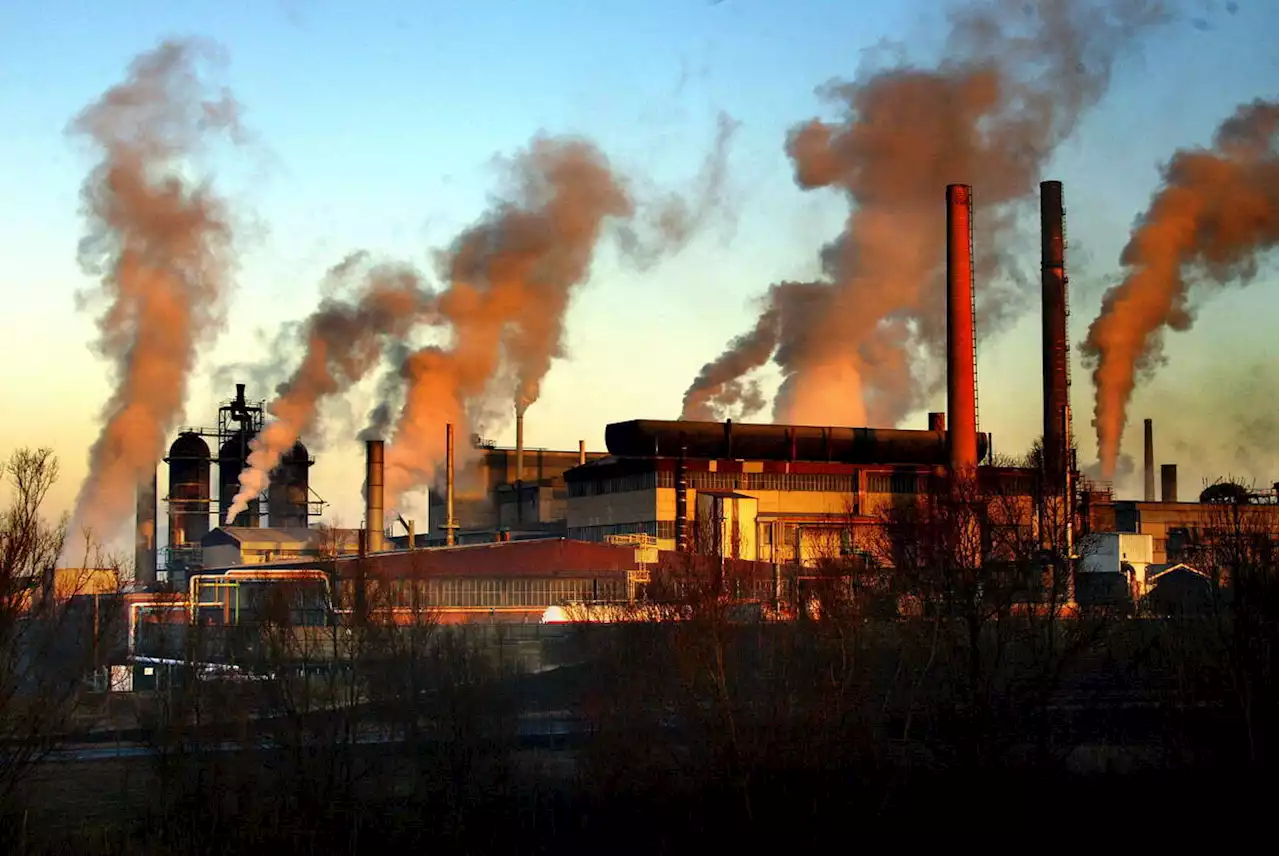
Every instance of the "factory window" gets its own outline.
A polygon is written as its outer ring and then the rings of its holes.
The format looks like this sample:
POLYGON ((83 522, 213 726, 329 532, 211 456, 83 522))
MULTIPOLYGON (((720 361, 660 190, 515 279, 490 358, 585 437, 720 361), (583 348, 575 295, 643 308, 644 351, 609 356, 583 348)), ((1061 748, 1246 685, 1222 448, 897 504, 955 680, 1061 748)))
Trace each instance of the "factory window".
POLYGON ((918 493, 917 486, 918 476, 914 473, 893 473, 890 477, 890 492, 898 495, 918 493))
POLYGON ((646 472, 570 483, 568 492, 570 497, 584 497, 653 489, 657 484, 657 474, 653 472, 646 472))
POLYGON ((731 490, 737 489, 750 490, 836 492, 856 492, 858 488, 858 478, 856 473, 848 475, 837 474, 785 473, 770 472, 766 473, 699 473, 690 479, 691 486, 706 489, 731 490))
MULTIPOLYGON (((655 520, 569 528, 568 537, 575 540, 601 542, 610 535, 645 534, 659 538, 659 522, 655 520)), ((666 537, 675 537, 673 534, 666 537)))

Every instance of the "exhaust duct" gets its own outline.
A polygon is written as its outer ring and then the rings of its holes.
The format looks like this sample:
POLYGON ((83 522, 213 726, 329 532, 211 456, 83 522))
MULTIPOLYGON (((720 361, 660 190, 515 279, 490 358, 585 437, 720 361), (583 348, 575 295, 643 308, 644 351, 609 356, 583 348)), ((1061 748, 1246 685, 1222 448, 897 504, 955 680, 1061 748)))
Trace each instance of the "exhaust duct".
POLYGON ((455 476, 454 427, 452 423, 447 423, 446 428, 446 493, 445 502, 446 506, 444 527, 447 546, 454 546, 456 525, 454 515, 455 476))
POLYGON ((950 462, 953 473, 957 475, 976 470, 979 458, 977 433, 976 360, 972 250, 972 191, 969 185, 953 184, 947 186, 947 377, 950 462))
POLYGON ((513 482, 518 485, 523 480, 524 468, 524 409, 517 406, 516 413, 516 440, 515 463, 515 470, 513 482))
POLYGON ((365 544, 367 553, 376 553, 383 551, 384 507, 384 440, 368 440, 366 444, 366 507, 365 544))

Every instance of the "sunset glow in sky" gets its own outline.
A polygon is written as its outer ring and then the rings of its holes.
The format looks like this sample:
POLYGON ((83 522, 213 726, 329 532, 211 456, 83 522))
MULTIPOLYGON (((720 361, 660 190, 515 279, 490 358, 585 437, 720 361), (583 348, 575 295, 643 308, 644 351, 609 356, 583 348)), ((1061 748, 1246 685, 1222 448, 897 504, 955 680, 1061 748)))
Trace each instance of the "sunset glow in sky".
MULTIPOLYGON (((93 162, 65 133, 69 121, 125 75, 129 61, 167 37, 207 37, 226 51, 227 83, 242 107, 248 145, 215 159, 216 177, 243 226, 226 331, 199 357, 182 424, 214 426, 218 404, 241 379, 255 400, 272 394, 249 372, 218 372, 234 364, 262 365, 276 381, 293 366, 272 365, 266 342, 282 324, 301 321, 316 307, 325 271, 356 249, 434 270, 433 254, 484 214, 498 180, 493 158, 520 150, 537 132, 583 134, 641 187, 670 192, 695 177, 715 139, 720 110, 740 123, 731 145, 723 204, 686 248, 641 271, 605 247, 567 316, 567 359, 554 363, 524 426, 529 447, 602 449, 605 423, 634 418, 677 418, 685 389, 703 364, 754 322, 754 300, 774 282, 818 276, 821 250, 842 229, 848 208, 836 191, 798 189, 784 146, 789 128, 833 110, 815 91, 834 79, 851 78, 888 43, 925 62, 937 54, 944 20, 935 3, 733 0, 454 2, 275 0, 260 3, 48 0, 0 7, 0 163, 0 282, 7 309, 0 318, 0 380, 8 410, 0 425, 0 458, 21 446, 53 446, 63 467, 49 510, 62 511, 73 503, 112 383, 108 365, 89 350, 95 323, 75 295, 93 284, 77 266, 76 249, 84 230, 78 190, 93 162)), ((1055 155, 1044 177, 1064 182, 1069 240, 1070 342, 1080 343, 1118 266, 1130 229, 1159 184, 1158 168, 1178 148, 1205 143, 1239 102, 1277 96, 1276 6, 1183 0, 1178 19, 1148 33, 1117 64, 1109 90, 1055 155)), ((1184 500, 1213 477, 1232 475, 1268 484, 1276 480, 1280 286, 1274 251, 1255 280, 1204 295, 1192 329, 1166 338, 1167 364, 1135 392, 1121 452, 1140 462, 1143 417, 1154 418, 1157 463, 1177 463, 1184 500)), ((1038 213, 1031 207, 1024 224, 1026 299, 1007 330, 979 348, 980 423, 1002 453, 1026 450, 1041 428, 1038 213)), ((376 393, 374 378, 325 410, 325 434, 304 438, 318 457, 312 484, 344 526, 360 522, 362 449, 355 439, 376 393)), ((1072 367, 1072 406, 1083 465, 1094 458, 1093 389, 1077 354, 1072 367)), ((1141 493, 1141 472, 1116 476, 1121 496, 1141 493)), ((924 409, 945 409, 941 394, 903 426, 924 428, 924 409)), ((500 443, 514 442, 509 419, 493 433, 500 443)))

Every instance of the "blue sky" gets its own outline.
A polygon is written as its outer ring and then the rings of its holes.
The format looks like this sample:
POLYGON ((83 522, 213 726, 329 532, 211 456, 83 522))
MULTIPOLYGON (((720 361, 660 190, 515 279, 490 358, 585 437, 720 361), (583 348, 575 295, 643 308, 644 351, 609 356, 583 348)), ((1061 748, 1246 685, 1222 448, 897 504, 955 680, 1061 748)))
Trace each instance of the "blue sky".
MULTIPOLYGON (((0 381, 15 415, 0 423, 0 456, 19 445, 51 444, 62 457, 64 478, 51 500, 60 509, 72 501, 110 384, 106 368, 89 352, 93 321, 74 309, 74 293, 89 284, 76 266, 78 188, 89 163, 63 133, 68 120, 122 76, 129 61, 167 36, 204 36, 222 45, 229 59, 228 80, 256 144, 219 176, 255 224, 245 249, 227 329, 193 378, 186 422, 211 424, 221 390, 208 383, 215 366, 262 356, 258 331, 305 316, 315 303, 322 271, 353 249, 367 249, 419 262, 479 216, 496 184, 493 156, 518 150, 536 131, 581 133, 597 141, 622 170, 671 189, 698 172, 722 109, 742 123, 729 162, 735 228, 712 228, 680 255, 642 274, 602 259, 568 316, 570 359, 556 365, 526 423, 529 445, 573 448, 579 437, 601 447, 605 422, 644 416, 673 418, 693 373, 753 320, 749 300, 777 279, 813 276, 818 249, 841 229, 845 207, 834 194, 798 191, 782 146, 789 126, 828 110, 814 90, 828 80, 855 76, 864 51, 887 39, 926 59, 942 30, 937 4, 750 0, 368 2, 66 2, 0 5, 0 233, 5 236, 0 275, 7 311, 0 318, 0 381)), ((1184 1, 1184 19, 1152 34, 1117 68, 1109 93, 1060 151, 1047 177, 1065 181, 1071 242, 1072 342, 1081 340, 1132 224, 1156 186, 1158 165, 1177 147, 1207 141, 1217 123, 1243 99, 1277 96, 1277 10, 1269 3, 1184 1)), ((1273 482, 1277 454, 1242 462, 1228 449, 1234 441, 1198 430, 1217 418, 1267 420, 1275 437, 1278 285, 1273 256, 1258 281, 1208 298, 1193 331, 1169 338, 1169 365, 1136 396, 1131 418, 1156 417, 1158 458, 1179 462, 1184 496, 1223 470, 1273 482)), ((979 354, 981 417, 1003 451, 1025 448, 1039 430, 1039 327, 1034 311, 979 354)), ((360 448, 343 433, 330 437, 314 472, 315 486, 346 524, 359 520, 360 448)), ((1078 363, 1073 373, 1073 405, 1083 448, 1092 453, 1090 383, 1078 363)), ((1129 429, 1124 451, 1140 454, 1140 431, 1129 429)), ((1032 270, 1039 250, 1033 240, 1025 249, 1032 270)), ((368 403, 357 390, 350 404, 359 413, 368 403)))

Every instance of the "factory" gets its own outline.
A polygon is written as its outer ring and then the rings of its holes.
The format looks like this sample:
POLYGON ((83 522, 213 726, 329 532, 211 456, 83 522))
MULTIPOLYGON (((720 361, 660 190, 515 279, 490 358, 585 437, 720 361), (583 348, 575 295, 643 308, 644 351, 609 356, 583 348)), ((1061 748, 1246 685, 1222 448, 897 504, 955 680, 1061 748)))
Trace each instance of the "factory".
MULTIPOLYGON (((166 575, 178 579, 205 566, 204 547, 212 536, 211 547, 223 546, 228 534, 270 527, 261 534, 282 542, 286 551, 293 545, 315 541, 309 524, 321 514, 325 504, 309 486, 309 472, 315 461, 301 442, 295 444, 273 473, 265 497, 254 498, 225 531, 211 527, 211 516, 223 521, 240 487, 239 474, 247 468, 251 441, 264 427, 265 403, 247 401, 244 384, 236 384, 236 395, 218 408, 216 429, 189 427, 181 430, 163 461, 168 465, 167 522, 166 575), (213 498, 212 467, 217 464, 217 502, 213 498), (213 456, 209 440, 213 441, 218 454, 213 456)), ((138 490, 135 565, 135 581, 144 586, 154 586, 158 580, 157 550, 153 533, 158 532, 157 479, 138 490)))
MULTIPOLYGON (((1115 561, 1082 561, 1076 570, 1097 584, 1080 587, 1083 593, 1121 588, 1133 592, 1134 563, 1144 566, 1143 583, 1193 556, 1178 544, 1194 543, 1203 527, 1204 503, 1178 503, 1175 467, 1166 465, 1164 501, 1155 501, 1150 422, 1147 426, 1147 495, 1142 503, 1117 502, 1105 486, 1081 484, 1072 448, 1063 196, 1060 182, 1041 183, 1043 382, 1043 462, 1036 468, 994 466, 992 437, 978 429, 971 191, 965 184, 946 187, 947 329, 947 407, 919 429, 636 420, 607 425, 604 451, 559 451, 526 447, 523 409, 516 412, 516 447, 503 449, 475 435, 455 474, 454 427, 448 425, 444 490, 429 492, 429 519, 420 534, 412 521, 384 519, 382 440, 366 442, 365 521, 361 530, 335 531, 311 527, 325 505, 308 484, 314 460, 299 442, 274 473, 265 496, 254 499, 229 527, 211 527, 211 513, 223 521, 237 491, 253 437, 263 428, 264 405, 246 400, 244 384, 219 409, 216 430, 186 428, 168 450, 166 584, 178 592, 227 574, 267 581, 274 575, 324 571, 333 610, 352 608, 351 579, 377 579, 387 593, 389 609, 429 608, 450 621, 536 621, 568 602, 634 602, 645 598, 651 573, 671 567, 675 557, 711 555, 740 569, 749 591, 778 600, 780 567, 794 580, 832 557, 876 559, 874 545, 888 508, 931 492, 951 473, 972 473, 1021 497, 1018 518, 998 524, 1034 527, 1056 508, 1078 546, 1090 537, 1115 547, 1115 561), (217 464, 216 504, 211 470, 217 464)), ((153 590, 159 581, 155 544, 158 496, 155 483, 139 488, 137 582, 153 590)), ((1276 530, 1273 500, 1269 526, 1276 530)))

